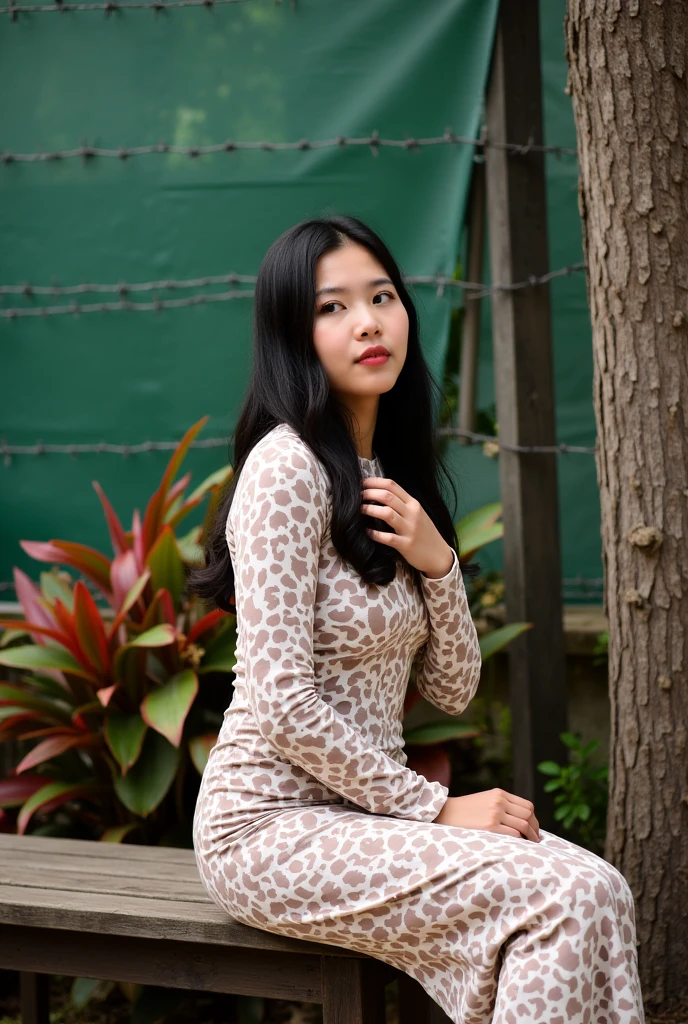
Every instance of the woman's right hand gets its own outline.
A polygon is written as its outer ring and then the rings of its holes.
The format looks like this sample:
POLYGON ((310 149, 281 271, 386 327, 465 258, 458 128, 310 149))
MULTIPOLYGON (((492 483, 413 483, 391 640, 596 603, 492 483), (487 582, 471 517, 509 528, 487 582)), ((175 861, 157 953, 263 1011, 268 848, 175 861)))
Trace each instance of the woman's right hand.
POLYGON ((540 842, 539 824, 534 814, 534 806, 532 802, 498 788, 460 797, 449 797, 433 822, 468 829, 479 829, 540 842))

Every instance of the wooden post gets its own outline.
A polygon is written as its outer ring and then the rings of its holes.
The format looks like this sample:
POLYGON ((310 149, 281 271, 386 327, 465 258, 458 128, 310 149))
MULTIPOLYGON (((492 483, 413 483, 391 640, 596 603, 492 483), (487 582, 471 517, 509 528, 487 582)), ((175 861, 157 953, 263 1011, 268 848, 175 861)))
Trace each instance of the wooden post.
MULTIPOLYGON (((515 792, 536 802, 536 813, 543 828, 554 828, 552 796, 542 793, 543 777, 535 768, 542 759, 566 760, 559 735, 566 727, 565 655, 563 629, 556 454, 502 452, 499 456, 501 497, 504 511, 504 565, 508 622, 529 621, 535 626, 509 646, 515 792)), ((493 336, 497 415, 500 441, 517 445, 555 444, 555 430, 549 285, 539 285, 516 291, 495 291, 492 296, 493 336)), ((544 157, 542 153, 511 154, 486 146, 487 210, 492 283, 511 284, 548 271, 548 251, 544 157)), ((486 102, 488 142, 542 143, 542 113, 538 0, 502 0, 486 102)))
POLYGON ((48 1024, 49 1019, 50 979, 49 975, 40 973, 21 971, 20 976, 20 1007, 22 1024, 48 1024))
POLYGON ((431 998, 418 981, 407 974, 400 971, 398 983, 399 998, 398 1003, 398 1016, 399 1024, 451 1024, 451 1020, 435 1000, 431 998))
MULTIPOLYGON (((458 408, 458 425, 460 429, 474 432, 476 427, 476 401, 481 312, 481 300, 471 298, 469 292, 465 301, 462 335, 459 397, 458 408)), ((469 281, 478 282, 482 280, 485 224, 485 172, 483 160, 474 163, 469 203, 468 246, 466 276, 469 281)), ((459 436, 457 440, 461 444, 467 445, 471 443, 470 438, 459 436)))
POLYGON ((379 961, 339 957, 322 956, 321 961, 323 1024, 385 1024, 385 995, 384 990, 387 973, 379 961))

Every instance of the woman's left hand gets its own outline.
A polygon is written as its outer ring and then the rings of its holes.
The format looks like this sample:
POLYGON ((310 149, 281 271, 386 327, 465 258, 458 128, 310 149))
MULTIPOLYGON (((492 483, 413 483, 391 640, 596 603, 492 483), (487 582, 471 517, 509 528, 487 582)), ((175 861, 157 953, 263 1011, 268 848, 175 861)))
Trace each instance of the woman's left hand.
POLYGON ((384 520, 395 532, 387 532, 367 528, 367 532, 374 541, 394 547, 402 554, 408 563, 430 578, 440 578, 448 573, 453 563, 454 551, 441 535, 421 504, 393 480, 388 478, 366 477, 362 482, 362 513, 384 520), (377 501, 380 505, 366 504, 365 499, 377 501))

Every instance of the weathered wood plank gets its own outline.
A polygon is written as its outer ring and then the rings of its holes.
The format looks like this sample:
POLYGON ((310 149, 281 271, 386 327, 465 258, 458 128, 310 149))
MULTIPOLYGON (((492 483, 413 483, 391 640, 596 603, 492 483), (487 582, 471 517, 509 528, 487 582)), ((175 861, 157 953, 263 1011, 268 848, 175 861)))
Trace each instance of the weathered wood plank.
POLYGON ((157 847, 107 843, 76 839, 38 836, 22 836, 7 834, 0 834, 0 856, 7 850, 18 849, 27 852, 38 851, 42 854, 49 853, 56 854, 71 853, 110 859, 147 860, 162 863, 174 863, 189 864, 194 862, 194 850, 169 847, 157 847))
POLYGON ((48 869, 51 875, 63 872, 80 872, 86 875, 95 876, 106 874, 126 878, 135 876, 139 878, 172 882, 182 880, 188 882, 199 881, 198 869, 194 861, 188 864, 146 861, 133 862, 125 858, 118 860, 112 857, 100 859, 92 856, 86 857, 79 854, 61 854, 30 852, 24 852, 17 850, 0 850, 0 864, 8 869, 16 865, 30 867, 44 874, 48 869))
POLYGON ((46 973, 70 976, 81 976, 222 993, 231 993, 316 1002, 321 1000, 321 957, 313 954, 301 954, 263 950, 259 956, 247 949, 226 949, 211 946, 201 947, 189 942, 161 940, 153 942, 144 939, 116 936, 100 936, 96 943, 91 936, 80 932, 0 925, 0 967, 24 971, 39 963, 46 973))
POLYGON ((0 864, 0 884, 46 890, 79 893, 93 893, 161 899, 175 902, 212 904, 200 881, 140 879, 134 875, 128 877, 100 874, 61 870, 53 874, 51 866, 43 865, 40 871, 34 866, 21 867, 17 865, 0 864))
POLYGON ((361 955, 345 949, 281 936, 242 924, 232 918, 210 901, 205 904, 122 896, 115 897, 85 892, 76 900, 74 893, 0 885, 0 923, 17 926, 24 925, 50 929, 80 931, 97 934, 173 940, 229 947, 325 954, 332 956, 356 957, 361 955))

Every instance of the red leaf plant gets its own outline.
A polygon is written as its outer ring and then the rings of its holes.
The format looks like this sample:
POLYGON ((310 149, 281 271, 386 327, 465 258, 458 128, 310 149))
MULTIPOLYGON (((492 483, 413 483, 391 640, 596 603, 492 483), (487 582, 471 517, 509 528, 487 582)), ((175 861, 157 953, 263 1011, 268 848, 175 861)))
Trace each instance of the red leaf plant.
POLYGON ((205 614, 201 604, 184 593, 185 565, 202 559, 201 541, 222 490, 232 477, 231 466, 215 472, 185 497, 191 474, 174 481, 191 443, 207 421, 206 416, 189 429, 177 447, 142 517, 134 510, 131 529, 126 531, 98 482, 93 483, 104 512, 113 551, 111 558, 82 544, 60 540, 20 542, 25 552, 39 561, 56 563, 51 571, 41 573, 40 587, 18 568, 13 572, 23 619, 1 619, 0 664, 12 670, 13 681, 0 682, 0 741, 15 740, 20 751, 16 765, 0 783, 0 827, 117 841, 126 837, 145 842, 190 843, 190 820, 199 778, 231 695, 228 676, 233 672, 236 637, 235 616, 218 610, 205 614), (176 527, 208 496, 205 522, 178 538, 176 527), (68 566, 83 578, 76 578, 57 566, 68 566), (97 603, 85 581, 89 581, 102 602, 97 603))

